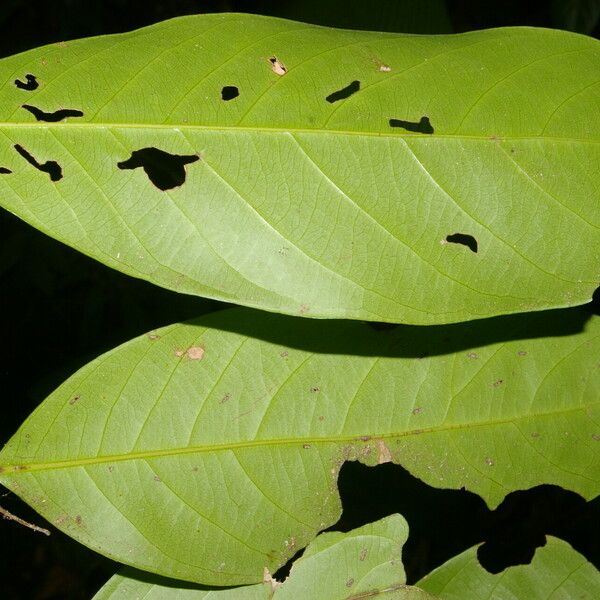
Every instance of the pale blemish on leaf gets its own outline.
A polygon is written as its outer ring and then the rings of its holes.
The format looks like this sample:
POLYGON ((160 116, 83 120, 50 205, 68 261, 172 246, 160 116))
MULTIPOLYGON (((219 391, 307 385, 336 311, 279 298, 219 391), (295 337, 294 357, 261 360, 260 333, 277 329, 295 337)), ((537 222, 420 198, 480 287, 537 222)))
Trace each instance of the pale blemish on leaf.
POLYGON ((288 70, 287 67, 276 57, 274 56, 269 58, 269 63, 270 61, 272 71, 277 75, 282 76, 286 74, 288 70))
POLYGON ((267 566, 265 566, 263 572, 263 583, 270 585, 273 592, 277 588, 283 584, 275 579, 274 579, 267 566))
POLYGON ((381 464, 392 462, 392 455, 390 450, 383 439, 379 439, 377 442, 378 458, 376 463, 381 464))
POLYGON ((180 358, 184 356, 191 360, 200 360, 204 357, 205 349, 200 346, 192 346, 185 350, 179 349, 175 350, 175 356, 180 358))

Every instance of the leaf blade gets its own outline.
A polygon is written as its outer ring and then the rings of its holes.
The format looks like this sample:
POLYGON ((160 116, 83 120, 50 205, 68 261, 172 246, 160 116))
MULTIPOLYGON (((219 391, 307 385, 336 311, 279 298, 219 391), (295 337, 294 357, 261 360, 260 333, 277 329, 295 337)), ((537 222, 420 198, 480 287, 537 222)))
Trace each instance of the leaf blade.
POLYGON ((424 324, 463 321, 499 314, 573 305, 588 301, 597 285, 600 243, 597 164, 600 160, 600 124, 594 115, 599 98, 598 42, 568 33, 521 28, 447 36, 414 36, 335 30, 248 15, 209 15, 178 19, 129 34, 72 42, 66 47, 42 48, 0 62, 7 83, 0 90, 2 101, 0 163, 14 172, 0 177, 3 206, 40 229, 119 270, 169 288, 283 313, 424 324), (185 166, 185 183, 165 191, 155 188, 141 168, 125 172, 116 167, 142 148, 156 148, 169 153, 201 156, 199 162, 185 166), (14 144, 27 148, 39 162, 59 159, 65 177, 55 183, 15 156, 14 144), (48 112, 61 107, 83 110, 85 117, 44 124, 19 107, 25 101, 48 112), (417 122, 427 113, 435 133, 416 133, 388 126, 390 118, 417 122), (16 89, 11 80, 29 70, 39 74, 41 86, 31 93, 16 89), (339 102, 328 103, 325 98, 351 81, 359 81, 359 90, 339 102), (446 239, 457 232, 475 237, 479 244, 476 254, 446 239), (284 76, 274 74, 269 58, 280 56, 287 69, 284 76), (226 103, 219 92, 226 85, 238 88, 239 96, 226 103), (224 40, 232 49, 223 54, 224 40))
POLYGON ((272 572, 337 518, 341 508, 335 480, 345 460, 359 460, 371 465, 394 460, 431 485, 471 489, 495 505, 511 490, 552 482, 591 498, 598 493, 597 419, 598 403, 597 351, 599 320, 577 310, 564 313, 504 318, 495 321, 425 329, 418 336, 411 326, 382 332, 354 322, 321 323, 237 309, 211 314, 189 324, 173 325, 125 344, 90 363, 66 382, 39 407, 0 453, 0 481, 68 534, 116 560, 168 576, 218 585, 258 581, 266 564, 272 572), (546 338, 527 339, 538 333, 546 338))

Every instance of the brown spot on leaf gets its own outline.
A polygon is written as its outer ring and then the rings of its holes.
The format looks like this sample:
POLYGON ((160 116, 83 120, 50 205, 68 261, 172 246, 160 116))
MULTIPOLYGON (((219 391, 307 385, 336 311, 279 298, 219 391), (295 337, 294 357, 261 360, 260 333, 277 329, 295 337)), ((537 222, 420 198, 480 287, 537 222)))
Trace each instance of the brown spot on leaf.
POLYGON ((592 439, 595 441, 600 441, 600 435, 598 434, 592 434, 592 439))
POLYGON ((493 384, 494 387, 498 387, 504 383, 504 380, 502 379, 497 379, 493 384))
POLYGON ((305 449, 309 449, 311 448, 311 444, 303 444, 303 448, 305 449))
POLYGON ((156 341, 156 340, 160 339, 160 335, 153 333, 148 334, 148 339, 152 341, 156 341))
POLYGON ((472 360, 475 360, 479 358, 477 353, 473 352, 471 352, 467 354, 467 357, 472 360))
POLYGON ((82 524, 82 519, 81 515, 76 515, 74 519, 76 525, 81 526, 82 524))
POLYGON ((522 350, 517 352, 517 355, 522 357, 527 355, 528 353, 526 351, 522 350))
POLYGON ((354 583, 354 578, 351 578, 347 580, 345 584, 348 588, 352 587, 352 586, 354 583))
POLYGON ((80 398, 81 397, 80 394, 78 394, 74 396, 69 400, 69 404, 71 405, 74 405, 80 398))
POLYGON ((312 386, 310 389, 311 394, 312 393, 315 393, 320 392, 320 387, 316 386, 312 386))
POLYGON ((362 561, 363 561, 366 559, 368 552, 367 548, 362 548, 359 555, 359 560, 362 561))
POLYGON ((231 397, 231 393, 227 392, 223 395, 223 396, 219 402, 222 404, 230 400, 231 397))
POLYGON ((423 410, 423 408, 421 407, 416 407, 412 410, 412 414, 415 415, 420 414, 423 410))
POLYGON ((494 464, 494 462, 492 458, 488 457, 486 457, 485 460, 486 465, 491 466, 495 465, 494 464))

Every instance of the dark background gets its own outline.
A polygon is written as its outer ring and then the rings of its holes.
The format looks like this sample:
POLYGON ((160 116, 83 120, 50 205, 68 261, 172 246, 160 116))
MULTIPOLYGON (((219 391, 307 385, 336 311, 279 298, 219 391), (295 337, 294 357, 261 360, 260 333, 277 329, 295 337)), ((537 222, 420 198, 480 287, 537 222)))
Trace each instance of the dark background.
MULTIPOLYGON (((221 303, 175 294, 114 272, 34 230, 6 212, 0 210, 0 388, 2 392, 0 445, 4 443, 46 395, 79 367, 106 350, 150 329, 223 307, 221 303)), ((291 0, 2 0, 0 7, 0 58, 48 43, 87 36, 126 31, 180 15, 223 11, 252 12, 341 27, 420 33, 445 33, 511 25, 530 25, 568 29, 600 37, 600 0, 519 1, 515 0, 291 0)), ((550 485, 509 495, 496 512, 489 511, 480 497, 465 491, 436 490, 424 484, 397 465, 386 464, 372 469, 350 462, 342 470, 339 483, 345 512, 335 528, 346 530, 398 511, 408 519, 412 533, 403 553, 410 583, 469 546, 484 542, 479 554, 482 564, 492 571, 531 560, 535 547, 544 544, 544 533, 561 536, 600 567, 600 499, 587 503, 576 494, 550 485)), ((89 599, 119 566, 83 547, 53 528, 49 538, 8 521, 0 521, 0 597, 6 600, 89 599)), ((15 496, 0 490, 0 505, 23 518, 44 526, 49 526, 15 496)))

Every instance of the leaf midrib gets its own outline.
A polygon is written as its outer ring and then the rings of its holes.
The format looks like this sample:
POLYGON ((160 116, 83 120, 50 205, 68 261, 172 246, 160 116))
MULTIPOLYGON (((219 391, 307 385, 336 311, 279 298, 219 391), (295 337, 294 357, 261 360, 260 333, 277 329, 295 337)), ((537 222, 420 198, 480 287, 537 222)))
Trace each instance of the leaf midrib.
POLYGON ((490 133, 485 135, 455 134, 388 133, 382 132, 292 127, 235 126, 217 125, 183 124, 113 122, 109 123, 101 122, 71 123, 34 123, 0 122, 0 129, 110 129, 114 128, 121 129, 183 130, 195 130, 221 132, 256 133, 281 133, 354 136, 363 137, 410 139, 426 139, 430 140, 445 139, 471 140, 492 142, 515 141, 541 141, 592 144, 600 144, 600 139, 534 135, 507 135, 490 133))
POLYGON ((227 451, 250 448, 280 446, 356 443, 368 444, 373 441, 452 431, 496 426, 506 424, 513 424, 521 420, 550 417, 576 412, 585 412, 600 404, 599 401, 570 408, 502 419, 484 421, 476 423, 466 423, 418 428, 405 431, 369 434, 353 434, 312 437, 257 439, 216 444, 139 451, 129 453, 35 463, 15 463, 7 465, 0 465, 0 480, 7 475, 27 474, 33 471, 46 471, 109 463, 177 456, 190 454, 227 451))

